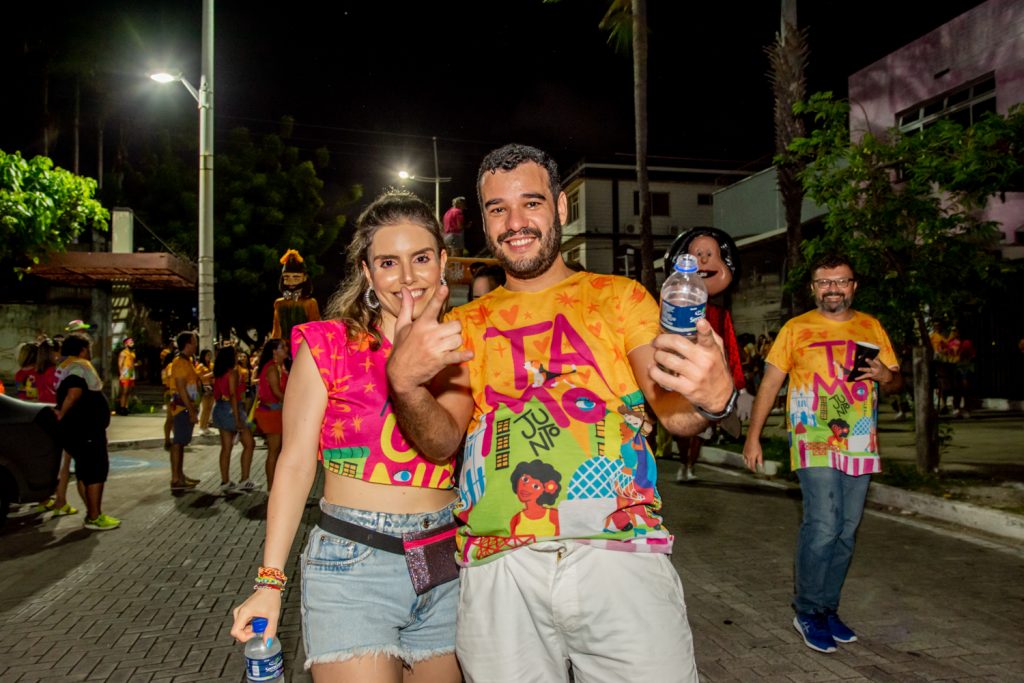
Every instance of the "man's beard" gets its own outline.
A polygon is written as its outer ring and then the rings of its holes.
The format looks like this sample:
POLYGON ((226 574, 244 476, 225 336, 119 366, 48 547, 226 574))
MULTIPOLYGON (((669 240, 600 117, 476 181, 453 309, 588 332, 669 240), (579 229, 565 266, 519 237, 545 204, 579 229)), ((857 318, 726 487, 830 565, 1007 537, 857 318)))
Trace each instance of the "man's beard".
POLYGON ((841 299, 829 301, 824 298, 831 293, 827 292, 824 294, 818 294, 816 297, 816 303, 819 310, 830 313, 841 313, 852 307, 852 297, 840 292, 841 299))
POLYGON ((542 236, 541 232, 535 228, 525 227, 518 231, 508 231, 498 236, 496 240, 487 235, 487 243, 491 252, 507 274, 521 280, 533 279, 542 275, 548 271, 560 254, 561 238, 561 224, 557 213, 553 218, 552 225, 546 236, 542 236), (535 256, 513 260, 499 246, 505 241, 521 235, 531 235, 540 240, 540 252, 535 256))

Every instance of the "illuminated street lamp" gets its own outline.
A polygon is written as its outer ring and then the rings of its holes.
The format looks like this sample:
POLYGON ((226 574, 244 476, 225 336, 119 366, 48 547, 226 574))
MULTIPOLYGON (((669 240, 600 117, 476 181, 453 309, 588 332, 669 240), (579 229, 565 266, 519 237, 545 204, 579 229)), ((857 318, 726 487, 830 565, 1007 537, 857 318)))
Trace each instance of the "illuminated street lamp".
POLYGON ((437 139, 434 135, 433 140, 434 166, 435 173, 433 177, 427 176, 418 176, 403 170, 398 173, 399 177, 404 180, 412 180, 433 183, 435 187, 435 217, 439 224, 441 220, 440 213, 440 183, 452 181, 452 177, 440 177, 438 170, 437 139))
POLYGON ((213 173, 214 169, 213 142, 213 70, 214 58, 213 49, 214 21, 213 10, 214 0, 203 0, 202 39, 202 64, 199 90, 179 73, 161 72, 151 74, 150 78, 159 83, 180 82, 197 102, 199 113, 199 159, 198 264, 198 292, 199 348, 213 348, 214 336, 214 324, 213 173))

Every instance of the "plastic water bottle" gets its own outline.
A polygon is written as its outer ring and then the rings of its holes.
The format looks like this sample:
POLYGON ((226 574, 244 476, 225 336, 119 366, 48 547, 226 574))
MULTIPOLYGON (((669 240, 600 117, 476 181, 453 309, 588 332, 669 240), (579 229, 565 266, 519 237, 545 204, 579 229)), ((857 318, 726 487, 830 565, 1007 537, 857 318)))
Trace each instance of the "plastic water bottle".
POLYGON ((282 678, 284 669, 280 643, 276 637, 271 646, 267 647, 262 638, 269 621, 265 618, 258 617, 253 619, 251 623, 254 635, 245 645, 246 673, 246 680, 255 683, 270 681, 276 681, 282 678))
POLYGON ((674 267, 674 271, 664 283, 661 292, 661 327, 667 331, 690 337, 696 336, 696 326, 698 320, 705 317, 706 304, 708 299, 708 291, 699 273, 696 257, 685 252, 677 257, 674 267))

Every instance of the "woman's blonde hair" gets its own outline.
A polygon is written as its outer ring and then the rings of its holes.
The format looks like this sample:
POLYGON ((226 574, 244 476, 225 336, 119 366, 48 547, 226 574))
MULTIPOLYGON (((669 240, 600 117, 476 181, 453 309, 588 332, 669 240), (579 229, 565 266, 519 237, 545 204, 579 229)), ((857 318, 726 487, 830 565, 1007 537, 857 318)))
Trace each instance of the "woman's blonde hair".
POLYGON ((325 314, 326 319, 338 319, 345 323, 349 340, 355 341, 368 334, 372 339, 371 347, 377 350, 382 342, 380 328, 381 318, 381 308, 371 309, 366 302, 367 283, 362 268, 363 263, 370 263, 369 251, 378 228, 407 222, 421 227, 428 231, 435 240, 437 258, 444 248, 443 234, 431 208, 414 194, 404 190, 388 189, 367 207, 357 219, 355 233, 347 251, 346 278, 328 301, 325 314))

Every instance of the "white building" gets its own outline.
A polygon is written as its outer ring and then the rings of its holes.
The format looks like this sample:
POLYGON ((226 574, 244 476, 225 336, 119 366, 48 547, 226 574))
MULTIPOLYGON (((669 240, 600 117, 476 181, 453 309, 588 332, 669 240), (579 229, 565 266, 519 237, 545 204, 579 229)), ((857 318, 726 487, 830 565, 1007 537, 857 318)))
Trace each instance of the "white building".
MULTIPOLYGON (((563 229, 562 251, 567 261, 578 263, 588 271, 636 277, 639 269, 640 234, 639 200, 635 165, 583 161, 568 172, 562 183, 569 203, 568 217, 563 229)), ((711 226, 713 218, 713 196, 715 191, 747 175, 745 171, 709 163, 689 165, 684 161, 677 165, 658 162, 649 167, 653 233, 656 257, 661 257, 678 234, 695 227, 711 226)))

